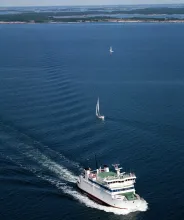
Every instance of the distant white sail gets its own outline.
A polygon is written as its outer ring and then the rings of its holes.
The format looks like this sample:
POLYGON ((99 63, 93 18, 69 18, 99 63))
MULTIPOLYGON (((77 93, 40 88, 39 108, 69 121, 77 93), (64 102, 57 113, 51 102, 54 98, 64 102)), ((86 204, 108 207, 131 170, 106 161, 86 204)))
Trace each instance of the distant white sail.
POLYGON ((99 98, 98 98, 96 106, 96 116, 100 119, 104 120, 104 116, 102 116, 100 115, 99 104, 99 98))
POLYGON ((111 46, 110 48, 110 53, 113 53, 114 52, 111 46))
POLYGON ((99 111, 98 113, 99 109, 99 99, 97 100, 96 109, 96 115, 98 118, 99 115, 99 111))
POLYGON ((96 108, 96 116, 99 117, 100 116, 99 107, 99 99, 98 97, 96 108))

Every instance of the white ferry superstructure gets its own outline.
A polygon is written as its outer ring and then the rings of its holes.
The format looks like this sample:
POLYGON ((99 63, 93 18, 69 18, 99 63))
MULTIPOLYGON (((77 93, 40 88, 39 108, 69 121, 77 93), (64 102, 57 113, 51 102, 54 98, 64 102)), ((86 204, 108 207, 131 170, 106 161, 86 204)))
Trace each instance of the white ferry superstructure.
POLYGON ((136 195, 134 186, 136 178, 135 173, 130 173, 120 172, 121 168, 120 169, 117 164, 114 166, 115 172, 110 171, 108 166, 105 165, 103 169, 101 168, 94 170, 93 171, 89 168, 84 169, 84 171, 79 177, 77 182, 77 186, 92 199, 102 204, 120 209, 135 210, 144 204, 147 204, 145 200, 143 199, 137 194, 136 195))

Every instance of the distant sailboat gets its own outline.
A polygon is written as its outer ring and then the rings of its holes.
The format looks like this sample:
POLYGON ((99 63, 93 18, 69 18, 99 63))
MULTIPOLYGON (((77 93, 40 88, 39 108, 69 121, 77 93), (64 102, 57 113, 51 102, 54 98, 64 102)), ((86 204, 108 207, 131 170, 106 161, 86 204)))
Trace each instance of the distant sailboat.
POLYGON ((112 47, 110 47, 110 53, 113 53, 114 51, 113 52, 112 47))
POLYGON ((99 105, 99 98, 98 98, 96 106, 96 116, 100 119, 104 120, 105 117, 101 115, 100 116, 99 105))

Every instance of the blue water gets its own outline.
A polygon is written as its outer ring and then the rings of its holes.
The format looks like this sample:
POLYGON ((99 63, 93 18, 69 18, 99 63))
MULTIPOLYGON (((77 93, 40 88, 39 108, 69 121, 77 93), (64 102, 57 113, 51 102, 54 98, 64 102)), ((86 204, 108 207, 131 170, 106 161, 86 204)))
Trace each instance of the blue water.
POLYGON ((184 193, 183 188, 184 134, 184 78, 183 71, 184 31, 183 24, 50 24, 0 25, 0 178, 0 219, 7 220, 49 220, 74 219, 153 220, 158 219, 176 220, 184 219, 183 203, 184 193), (125 171, 134 171, 137 176, 136 190, 148 203, 149 209, 145 212, 137 212, 126 215, 119 215, 108 208, 104 209, 89 200, 78 192, 75 185, 76 177, 80 172, 81 168, 88 165, 94 167, 94 154, 97 154, 98 159, 101 164, 121 163, 125 171), (98 95, 100 99, 100 110, 106 117, 104 122, 98 121, 95 116, 95 106, 98 95), (113 55, 108 54, 110 45, 114 51, 113 55))

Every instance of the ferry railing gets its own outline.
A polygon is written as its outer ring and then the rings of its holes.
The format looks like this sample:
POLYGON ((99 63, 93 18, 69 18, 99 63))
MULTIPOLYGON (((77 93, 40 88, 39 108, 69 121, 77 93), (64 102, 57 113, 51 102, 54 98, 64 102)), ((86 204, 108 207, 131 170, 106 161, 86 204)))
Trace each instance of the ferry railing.
POLYGON ((120 176, 110 176, 106 177, 106 180, 110 180, 119 179, 132 178, 136 178, 135 174, 129 173, 131 174, 123 174, 121 175, 120 173, 120 176))

